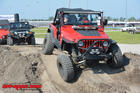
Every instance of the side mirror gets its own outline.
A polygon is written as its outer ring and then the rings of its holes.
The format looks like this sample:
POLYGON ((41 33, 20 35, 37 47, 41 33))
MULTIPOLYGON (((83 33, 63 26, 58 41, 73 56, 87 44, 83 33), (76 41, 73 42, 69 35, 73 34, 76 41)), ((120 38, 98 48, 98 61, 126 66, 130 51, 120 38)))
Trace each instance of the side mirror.
POLYGON ((60 20, 58 19, 56 19, 56 24, 59 25, 60 24, 60 20))
POLYGON ((103 25, 107 25, 108 24, 108 20, 106 19, 103 20, 103 25))

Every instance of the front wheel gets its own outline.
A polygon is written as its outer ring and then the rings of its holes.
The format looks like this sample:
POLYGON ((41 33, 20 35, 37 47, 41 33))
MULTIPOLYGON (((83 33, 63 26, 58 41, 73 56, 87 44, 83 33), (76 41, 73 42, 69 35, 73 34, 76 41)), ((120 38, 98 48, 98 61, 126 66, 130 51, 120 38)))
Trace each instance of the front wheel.
POLYGON ((62 54, 58 55, 57 59, 57 63, 58 71, 60 75, 64 81, 68 82, 72 80, 73 80, 74 76, 75 76, 74 67, 72 62, 70 58, 67 54, 62 54))
POLYGON ((113 45, 110 49, 109 51, 112 53, 112 58, 111 59, 107 61, 107 63, 110 67, 117 68, 123 67, 125 64, 123 60, 123 56, 121 51, 118 45, 113 45))
POLYGON ((29 39, 28 44, 31 45, 35 45, 36 44, 35 39, 35 37, 33 36, 29 39))
POLYGON ((8 45, 12 46, 14 43, 14 42, 13 38, 9 37, 7 37, 7 45, 8 45))
POLYGON ((2 40, 0 38, 0 46, 2 44, 2 40))

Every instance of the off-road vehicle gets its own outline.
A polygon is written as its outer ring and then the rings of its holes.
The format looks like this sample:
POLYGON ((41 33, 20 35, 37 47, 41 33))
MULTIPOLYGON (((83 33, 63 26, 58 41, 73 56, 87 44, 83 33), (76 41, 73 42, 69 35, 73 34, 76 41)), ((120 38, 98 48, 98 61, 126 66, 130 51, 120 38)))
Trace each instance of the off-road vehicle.
POLYGON ((8 25, 10 25, 10 32, 7 37, 7 44, 10 45, 22 43, 28 43, 30 45, 35 45, 35 41, 34 32, 31 32, 30 30, 30 26, 28 22, 20 22, 19 19, 19 15, 17 14, 15 14, 15 20, 16 18, 15 22, 12 22, 8 25))
POLYGON ((0 44, 5 43, 6 43, 7 37, 7 36, 9 33, 9 21, 7 20, 0 20, 0 44))
POLYGON ((108 35, 104 32, 104 25, 108 24, 107 23, 107 20, 103 19, 103 12, 100 11, 86 10, 80 8, 76 9, 62 8, 58 9, 57 9, 55 17, 53 23, 51 23, 46 36, 44 40, 43 48, 42 50, 44 54, 49 55, 53 53, 54 48, 60 49, 62 51, 66 51, 62 54, 58 55, 57 62, 58 70, 60 74, 64 81, 70 81, 74 78, 75 74, 75 71, 77 67, 81 67, 85 66, 87 62, 105 61, 110 66, 115 68, 119 68, 124 66, 123 58, 122 53, 119 47, 116 42, 110 39, 108 35))

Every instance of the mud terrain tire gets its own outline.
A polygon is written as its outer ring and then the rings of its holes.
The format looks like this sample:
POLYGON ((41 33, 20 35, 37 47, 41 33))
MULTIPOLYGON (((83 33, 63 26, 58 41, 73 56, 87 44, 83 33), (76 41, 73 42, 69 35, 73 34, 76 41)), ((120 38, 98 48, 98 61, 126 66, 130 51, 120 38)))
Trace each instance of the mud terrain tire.
POLYGON ((0 46, 2 44, 2 40, 0 40, 0 46))
POLYGON ((115 68, 120 68, 124 66, 125 64, 125 62, 123 60, 123 56, 121 51, 118 45, 117 44, 113 46, 110 48, 110 50, 113 56, 110 60, 107 61, 107 63, 110 67, 115 68))
POLYGON ((69 82, 69 81, 73 80, 74 76, 75 76, 74 67, 70 58, 67 54, 61 54, 59 55, 58 55, 57 59, 57 63, 58 71, 60 75, 64 81, 69 82))
POLYGON ((43 54, 47 55, 51 55, 54 49, 54 45, 52 41, 51 34, 49 33, 47 33, 45 38, 44 38, 42 51, 43 53, 43 54))
POLYGON ((12 46, 13 46, 14 43, 13 38, 9 37, 7 37, 7 45, 12 46))
POLYGON ((30 38, 28 42, 28 45, 35 45, 36 44, 34 35, 33 37, 30 38))

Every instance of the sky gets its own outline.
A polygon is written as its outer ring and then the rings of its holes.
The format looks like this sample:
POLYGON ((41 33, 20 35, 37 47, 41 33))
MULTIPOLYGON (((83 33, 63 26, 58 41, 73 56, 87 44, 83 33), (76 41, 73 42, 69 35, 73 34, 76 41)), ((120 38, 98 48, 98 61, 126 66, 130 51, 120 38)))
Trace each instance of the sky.
MULTIPOLYGON (((0 0, 0 15, 11 15, 17 13, 21 14, 20 15, 20 18, 25 19, 46 19, 51 16, 55 16, 56 9, 59 8, 65 7, 66 9, 68 6, 68 1, 70 0, 0 0)), ((90 9, 99 11, 103 11, 104 12, 104 16, 110 16, 114 18, 115 18, 125 17, 126 4, 126 0, 71 0, 71 8, 77 8, 90 9)), ((129 17, 133 16, 137 18, 140 18, 140 0, 127 0, 127 16, 129 17)))

